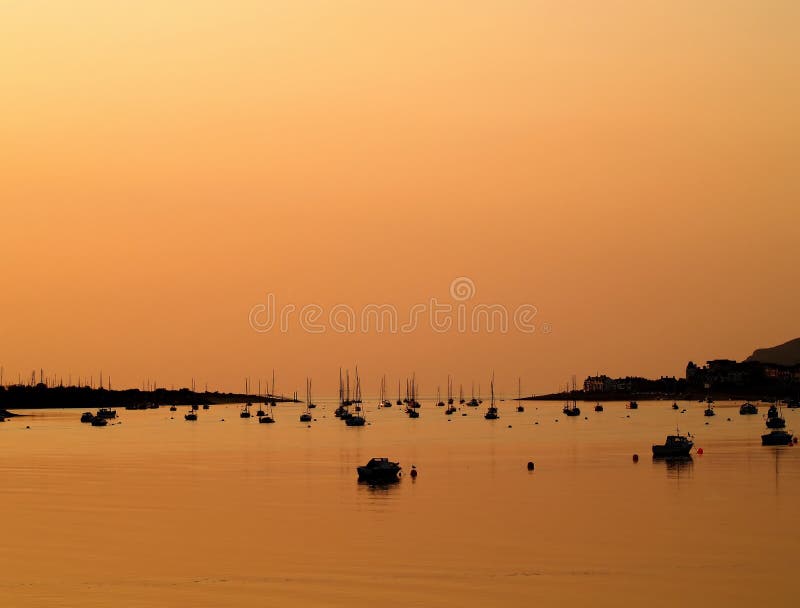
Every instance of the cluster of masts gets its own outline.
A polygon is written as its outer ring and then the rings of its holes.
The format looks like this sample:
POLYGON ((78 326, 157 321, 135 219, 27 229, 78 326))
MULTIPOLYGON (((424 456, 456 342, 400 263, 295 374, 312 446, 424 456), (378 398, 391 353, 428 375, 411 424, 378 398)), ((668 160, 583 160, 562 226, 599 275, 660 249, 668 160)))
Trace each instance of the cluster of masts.
MULTIPOLYGON (((334 412, 335 416, 344 421, 347 426, 364 426, 367 422, 363 402, 360 377, 356 366, 351 384, 350 370, 339 371, 338 404, 334 412)), ((415 374, 405 380, 405 398, 401 394, 402 381, 398 379, 398 392, 396 405, 404 408, 404 412, 411 418, 419 418, 421 404, 418 399, 419 389, 415 374)), ((455 401, 452 378, 448 375, 446 404, 442 397, 438 386, 436 407, 446 407, 445 414, 449 416, 459 411, 455 401)), ((312 380, 306 377, 306 391, 305 408, 300 417, 300 422, 310 422, 314 419, 310 411, 316 407, 311 398, 312 380)), ((264 403, 269 410, 259 409, 256 414, 260 423, 275 423, 273 411, 276 401, 264 394, 264 403)), ((494 374, 492 374, 490 385, 490 403, 484 415, 486 419, 492 420, 499 419, 499 410, 495 403, 494 374)), ((480 386, 476 398, 473 383, 471 400, 466 401, 462 385, 459 390, 459 404, 468 407, 477 407, 484 402, 480 397, 480 386)), ((378 408, 393 408, 392 402, 387 396, 385 375, 381 378, 378 408)), ((251 418, 252 402, 248 401, 243 407, 240 413, 240 418, 251 418)), ((184 416, 186 420, 197 420, 197 406, 192 406, 191 411, 184 416)), ((518 401, 517 411, 523 412, 525 407, 521 405, 521 380, 518 384, 518 401)), ((245 380, 245 394, 250 394, 249 380, 245 380)))
MULTIPOLYGON (((36 370, 31 370, 30 377, 23 380, 22 373, 18 373, 16 386, 24 386, 33 387, 39 385, 48 388, 64 387, 79 388, 83 388, 112 390, 111 377, 107 376, 104 381, 103 371, 101 370, 99 374, 99 382, 96 387, 93 374, 88 377, 77 376, 75 384, 73 381, 72 374, 68 373, 66 384, 63 376, 55 374, 45 374, 44 369, 40 368, 37 382, 37 374, 36 370)), ((4 366, 0 366, 0 386, 6 387, 5 381, 6 379, 4 366)), ((155 385, 153 388, 147 390, 155 390, 155 385)), ((151 382, 148 380, 148 387, 151 382)), ((143 390, 145 390, 143 381, 143 390)))
MULTIPOLYGON (((365 413, 362 403, 360 378, 356 367, 354 378, 354 391, 351 398, 351 386, 349 369, 343 373, 340 369, 338 400, 338 406, 335 411, 335 416, 345 421, 348 426, 363 426, 366 422, 365 413)), ((445 407, 445 415, 454 415, 458 410, 459 406, 478 407, 484 402, 480 397, 480 385, 476 396, 474 382, 472 386, 471 398, 467 400, 464 395, 463 385, 459 386, 458 406, 454 394, 454 384, 452 378, 448 375, 446 401, 442 397, 440 387, 437 387, 436 407, 445 407)), ((404 412, 411 418, 419 418, 421 404, 418 398, 420 391, 416 377, 414 373, 405 380, 405 397, 402 391, 402 380, 398 380, 396 405, 404 408, 404 412)), ((388 395, 386 377, 382 376, 380 384, 380 393, 377 408, 392 408, 393 404, 388 395)), ((491 401, 484 417, 488 419, 499 419, 499 411, 495 404, 494 381, 494 373, 490 382, 491 401)), ((517 411, 523 412, 525 407, 521 405, 521 380, 518 384, 519 393, 517 411)))

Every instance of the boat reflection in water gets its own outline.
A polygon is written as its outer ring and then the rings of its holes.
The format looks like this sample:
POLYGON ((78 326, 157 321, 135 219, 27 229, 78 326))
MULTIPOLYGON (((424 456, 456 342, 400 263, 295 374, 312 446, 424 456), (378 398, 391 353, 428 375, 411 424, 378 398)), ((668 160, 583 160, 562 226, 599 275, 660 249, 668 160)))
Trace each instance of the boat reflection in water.
POLYGON ((684 477, 691 477, 694 462, 691 455, 685 456, 653 457, 654 466, 663 464, 666 468, 667 478, 677 479, 684 477))
POLYGON ((363 479, 358 479, 357 486, 361 489, 363 489, 369 492, 378 494, 387 492, 394 488, 400 487, 400 479, 399 477, 392 480, 383 480, 379 481, 363 479))

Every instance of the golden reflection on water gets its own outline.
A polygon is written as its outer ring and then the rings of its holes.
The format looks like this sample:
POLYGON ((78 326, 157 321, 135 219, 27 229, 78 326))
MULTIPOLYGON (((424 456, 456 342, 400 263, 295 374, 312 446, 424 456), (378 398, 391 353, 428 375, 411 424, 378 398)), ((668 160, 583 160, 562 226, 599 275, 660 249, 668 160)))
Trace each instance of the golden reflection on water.
MULTIPOLYGON (((501 420, 484 421, 481 408, 467 408, 449 421, 440 408, 424 405, 419 420, 408 419, 399 408, 368 411, 369 427, 349 428, 332 416, 333 404, 322 402, 310 427, 298 421, 299 406, 278 405, 275 426, 239 419, 237 406, 213 406, 195 423, 183 421, 183 410, 119 411, 120 423, 99 429, 78 422, 80 411, 41 411, 0 424, 2 492, 0 562, 0 605, 7 606, 291 606, 424 605, 428 606, 629 605, 761 605, 770 600, 785 603, 791 593, 798 532, 793 521, 800 492, 800 449, 761 447, 762 418, 739 416, 735 404, 717 404, 718 415, 706 426, 700 404, 686 404, 687 414, 674 413, 667 402, 646 403, 633 413, 617 402, 573 420, 562 417, 559 404, 528 404, 525 413, 514 412, 514 402, 501 403, 501 420), (653 461, 649 448, 678 425, 705 451, 686 462, 653 461), (397 484, 376 487, 356 482, 355 468, 375 455, 400 460, 406 474, 397 484), (408 474, 414 464, 420 473, 415 481, 408 474), (536 461, 535 472, 525 470, 528 460, 536 461)), ((789 430, 800 414, 786 411, 789 430)))

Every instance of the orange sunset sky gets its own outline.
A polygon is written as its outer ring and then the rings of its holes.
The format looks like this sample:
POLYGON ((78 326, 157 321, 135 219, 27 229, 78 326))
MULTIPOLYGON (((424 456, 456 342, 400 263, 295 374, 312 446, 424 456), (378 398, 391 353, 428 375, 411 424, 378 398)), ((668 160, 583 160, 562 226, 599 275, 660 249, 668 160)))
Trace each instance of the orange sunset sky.
POLYGON ((276 368, 279 391, 301 390, 307 374, 323 392, 334 390, 339 366, 359 366, 367 392, 374 394, 381 373, 395 381, 415 370, 425 393, 453 374, 457 383, 484 382, 495 369, 500 390, 514 392, 520 375, 525 393, 557 390, 572 374, 681 375, 688 359, 733 358, 797 337, 800 194, 800 3, 789 1, 621 2, 451 1, 131 2, 14 0, 0 4, 0 256, 4 292, 0 309, 0 359, 7 382, 39 369, 65 377, 111 375, 115 389, 153 379, 166 386, 208 382, 212 389, 242 390, 245 376, 265 378, 276 368), (470 277, 477 289, 469 304, 536 305, 535 333, 435 332, 426 326, 407 334, 253 331, 247 315, 272 292, 278 305, 393 304, 402 313, 432 297, 450 303, 449 285, 455 277, 470 277))

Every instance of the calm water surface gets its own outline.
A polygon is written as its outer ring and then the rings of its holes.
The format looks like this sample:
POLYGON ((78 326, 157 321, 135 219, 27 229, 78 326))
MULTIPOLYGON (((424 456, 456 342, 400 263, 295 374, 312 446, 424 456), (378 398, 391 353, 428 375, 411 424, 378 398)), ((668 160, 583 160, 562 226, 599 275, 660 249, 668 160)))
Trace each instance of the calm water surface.
MULTIPOLYGON (((532 606, 737 606, 786 605, 796 594, 800 447, 762 448, 763 416, 739 416, 737 403, 717 403, 717 417, 704 419, 701 404, 687 402, 685 415, 670 409, 671 402, 644 402, 636 412, 619 403, 606 404, 604 413, 594 413, 592 404, 581 405, 587 419, 563 417, 560 404, 526 403, 526 413, 517 413, 511 400, 500 404, 501 420, 484 421, 481 408, 465 408, 450 420, 428 400, 414 421, 397 408, 367 411, 369 426, 351 429, 333 417, 333 402, 321 402, 310 428, 298 421, 301 405, 276 406, 277 425, 238 418, 239 406, 213 406, 194 423, 182 420, 186 408, 119 412, 119 423, 101 429, 80 423, 77 410, 44 410, 0 424, 0 539, 0 606, 44 606, 532 606), (679 466, 652 460, 649 446, 676 428, 693 433, 704 453, 679 466), (356 483, 355 467, 376 455, 399 460, 407 474, 392 487, 376 488, 356 483), (407 476, 413 463, 420 473, 416 481, 407 476), (532 474, 525 469, 529 459, 537 464, 532 474)), ((788 430, 800 429, 800 411, 784 410, 788 430)))

